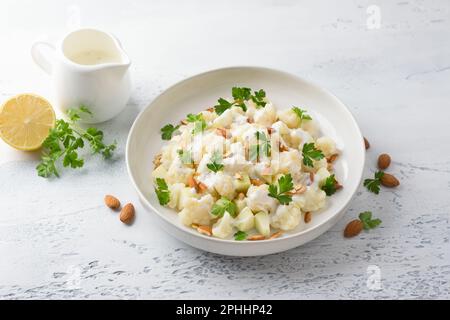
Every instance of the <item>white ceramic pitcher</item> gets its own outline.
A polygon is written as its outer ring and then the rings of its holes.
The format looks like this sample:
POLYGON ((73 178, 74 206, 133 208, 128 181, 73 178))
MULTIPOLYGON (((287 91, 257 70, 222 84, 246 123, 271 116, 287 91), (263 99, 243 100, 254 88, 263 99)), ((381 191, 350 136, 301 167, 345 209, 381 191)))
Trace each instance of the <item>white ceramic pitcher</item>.
POLYGON ((56 47, 49 43, 40 41, 33 44, 31 54, 35 62, 47 73, 52 76, 54 101, 63 112, 71 108, 76 108, 83 105, 91 110, 93 116, 85 116, 81 118, 84 123, 96 123, 108 120, 120 113, 126 105, 131 93, 131 84, 129 72, 130 60, 123 50, 118 40, 110 34, 96 29, 80 29, 68 33, 56 47))

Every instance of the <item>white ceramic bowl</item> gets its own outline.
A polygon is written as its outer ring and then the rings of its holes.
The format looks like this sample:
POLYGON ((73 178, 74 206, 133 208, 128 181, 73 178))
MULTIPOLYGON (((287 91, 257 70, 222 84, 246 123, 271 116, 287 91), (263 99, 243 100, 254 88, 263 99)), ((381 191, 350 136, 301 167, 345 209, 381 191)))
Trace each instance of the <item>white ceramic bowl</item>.
POLYGON ((362 135, 355 120, 347 108, 333 95, 321 88, 296 76, 280 71, 257 67, 232 67, 210 71, 194 76, 178 83, 166 90, 139 114, 130 131, 126 149, 126 159, 128 172, 142 202, 156 217, 162 228, 175 237, 194 247, 216 253, 235 256, 250 256, 272 254, 299 246, 319 236, 335 224, 342 215, 361 181, 365 158, 365 151, 362 135), (336 176, 344 188, 331 197, 327 197, 327 206, 323 211, 314 214, 311 222, 276 239, 260 241, 243 241, 225 240, 201 235, 196 231, 181 224, 175 211, 159 205, 152 183, 151 174, 153 167, 152 161, 164 143, 161 139, 160 128, 169 123, 177 123, 189 113, 199 112, 214 105, 219 97, 229 97, 232 86, 244 86, 256 89, 264 88, 268 97, 280 109, 289 108, 294 105, 304 108, 319 122, 323 134, 333 138, 341 152, 335 166, 336 176))

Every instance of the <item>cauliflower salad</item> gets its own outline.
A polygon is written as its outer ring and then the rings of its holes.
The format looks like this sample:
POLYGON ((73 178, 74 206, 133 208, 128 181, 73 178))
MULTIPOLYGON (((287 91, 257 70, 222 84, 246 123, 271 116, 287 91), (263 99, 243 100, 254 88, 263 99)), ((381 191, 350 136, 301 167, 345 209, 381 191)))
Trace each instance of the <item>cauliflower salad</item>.
POLYGON ((264 90, 255 91, 245 87, 233 87, 230 99, 220 98, 215 106, 197 114, 190 114, 177 125, 167 124, 161 129, 162 139, 167 142, 155 158, 152 176, 155 191, 160 204, 176 210, 182 224, 195 229, 201 234, 224 239, 247 240, 261 240, 277 238, 284 232, 305 225, 313 219, 314 213, 326 206, 326 198, 341 188, 333 172, 333 162, 339 157, 335 142, 330 137, 321 136, 318 124, 305 110, 295 106, 280 110, 267 98, 264 90))

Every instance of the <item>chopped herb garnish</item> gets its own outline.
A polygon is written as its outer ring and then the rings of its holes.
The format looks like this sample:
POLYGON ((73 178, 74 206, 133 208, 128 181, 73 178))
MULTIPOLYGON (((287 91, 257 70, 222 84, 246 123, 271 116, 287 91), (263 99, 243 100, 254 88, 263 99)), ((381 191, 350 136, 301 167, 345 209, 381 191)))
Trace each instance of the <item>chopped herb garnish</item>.
POLYGON ((372 212, 368 211, 366 211, 359 214, 359 218, 363 224, 363 228, 366 230, 372 229, 375 228, 380 225, 382 221, 379 219, 372 219, 372 212))
POLYGON ((330 196, 334 194, 337 190, 338 183, 336 179, 334 174, 328 176, 325 181, 321 188, 326 194, 328 196, 330 196))
POLYGON ((370 178, 364 180, 364 186, 371 192, 376 193, 374 194, 379 194, 380 189, 381 179, 383 177, 384 173, 385 172, 379 171, 374 174, 374 179, 370 179, 370 178))
POLYGON ((160 178, 157 178, 156 181, 157 187, 154 188, 156 194, 161 205, 166 205, 170 200, 170 193, 167 184, 164 179, 160 178))
POLYGON ((226 210, 232 217, 236 217, 237 213, 237 208, 236 204, 225 197, 223 197, 217 201, 216 202, 213 206, 212 209, 211 214, 219 218, 221 218, 224 214, 226 210))
POLYGON ((205 120, 204 119, 202 114, 198 114, 196 115, 192 114, 188 114, 187 117, 187 121, 191 123, 194 123, 194 130, 193 128, 192 134, 196 134, 202 132, 206 129, 207 125, 205 120))
POLYGON ((234 234, 234 239, 238 241, 241 241, 246 239, 247 237, 247 233, 243 231, 239 231, 234 234))
POLYGON ((324 155, 321 150, 317 149, 314 144, 315 143, 307 143, 303 145, 302 153, 303 157, 303 164, 307 166, 312 167, 314 166, 313 161, 314 160, 320 160, 324 158, 324 155))
POLYGON ((220 153, 221 152, 215 151, 217 152, 214 152, 211 158, 211 163, 209 163, 207 164, 207 168, 216 173, 221 170, 222 170, 224 166, 221 162, 222 162, 222 157, 220 153))
POLYGON ((164 126, 164 127, 160 129, 161 132, 161 136, 163 140, 169 140, 171 139, 174 132, 180 127, 179 125, 175 126, 171 125, 173 124, 168 124, 164 126))
POLYGON ((291 174, 286 174, 278 179, 278 186, 275 184, 270 184, 269 187, 269 196, 275 198, 283 205, 288 204, 292 201, 292 196, 286 193, 292 190, 294 186, 293 185, 291 174))
POLYGON ((292 109, 296 114, 299 117, 300 121, 300 126, 302 122, 304 120, 312 120, 312 118, 307 114, 306 113, 307 111, 294 106, 292 109))
POLYGON ((221 98, 218 99, 218 104, 214 106, 216 112, 219 116, 228 109, 235 105, 243 109, 243 111, 247 111, 247 108, 245 104, 245 101, 251 100, 255 103, 257 107, 263 107, 267 104, 264 100, 266 95, 265 91, 261 88, 259 91, 255 91, 253 96, 250 88, 244 87, 232 87, 232 96, 234 100, 233 102, 230 102, 225 99, 221 98))

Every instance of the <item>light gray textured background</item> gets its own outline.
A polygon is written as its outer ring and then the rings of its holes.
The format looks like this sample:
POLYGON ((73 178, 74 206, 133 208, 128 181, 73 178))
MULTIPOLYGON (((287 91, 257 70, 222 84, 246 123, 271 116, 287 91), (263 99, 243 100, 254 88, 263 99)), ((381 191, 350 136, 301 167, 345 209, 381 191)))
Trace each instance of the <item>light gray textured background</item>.
POLYGON ((30 44, 44 33, 52 40, 78 25, 99 27, 117 34, 133 62, 134 93, 127 109, 114 120, 102 125, 108 139, 117 138, 119 145, 116 160, 109 164, 92 157, 80 171, 65 171, 60 179, 49 181, 35 176, 36 155, 20 153, 0 143, 0 299, 33 298, 249 298, 335 298, 450 298, 450 195, 450 4, 447 0, 351 1, 269 1, 50 1, 25 1, 1 0, 0 7, 0 97, 3 101, 13 94, 30 91, 50 96, 49 78, 32 63, 29 53, 30 44), (376 157, 381 152, 391 153, 394 161, 390 170, 400 178, 402 186, 394 190, 383 190, 378 197, 360 189, 345 217, 326 234, 300 248, 265 257, 232 258, 201 252, 173 239, 154 226, 152 216, 141 207, 126 173, 124 158, 125 139, 135 116, 163 89, 187 76, 213 68, 248 64, 279 68, 312 80, 333 92, 349 106, 372 145, 368 155, 365 176, 372 175, 376 157), (346 223, 363 210, 371 210, 384 221, 381 227, 351 240, 343 238, 342 231, 346 223), (125 226, 101 202, 106 192, 137 204, 137 219, 132 227, 125 226), (367 286, 371 283, 370 265, 380 269, 381 287, 367 286), (380 28, 372 29, 377 15, 372 9, 380 11, 380 28))

